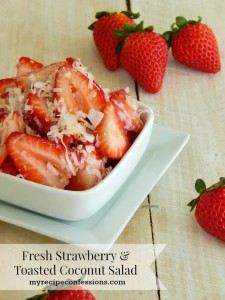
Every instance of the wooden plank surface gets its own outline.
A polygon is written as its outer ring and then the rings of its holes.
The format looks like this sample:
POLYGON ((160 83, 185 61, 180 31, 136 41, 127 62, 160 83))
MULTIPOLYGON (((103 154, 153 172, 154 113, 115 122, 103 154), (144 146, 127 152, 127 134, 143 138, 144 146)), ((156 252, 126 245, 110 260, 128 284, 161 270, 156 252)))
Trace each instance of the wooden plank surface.
MULTIPOLYGON (((138 87, 139 99, 154 109, 156 123, 191 133, 191 139, 184 150, 151 192, 150 202, 146 199, 118 239, 117 243, 150 243, 154 242, 168 245, 157 260, 156 266, 159 277, 167 289, 163 291, 94 291, 96 299, 113 299, 124 300, 129 299, 176 300, 180 299, 221 300, 225 298, 225 266, 224 243, 206 234, 197 224, 193 214, 190 214, 186 204, 195 196, 194 182, 197 177, 204 178, 208 184, 215 182, 220 176, 224 176, 224 167, 225 159, 224 142, 225 122, 224 87, 225 77, 224 70, 215 75, 204 74, 187 68, 176 63, 170 55, 162 90, 157 94, 151 96, 138 87), (159 206, 149 208, 149 204, 159 206)), ((217 37, 221 53, 222 67, 224 63, 225 36, 223 31, 224 23, 225 2, 220 0, 178 1, 123 0, 119 1, 107 0, 20 0, 0 1, 1 6, 0 15, 1 40, 0 55, 0 78, 15 75, 15 64, 20 56, 29 56, 45 64, 61 60, 69 56, 80 57, 102 86, 114 89, 130 86, 132 96, 136 97, 134 80, 122 69, 112 73, 105 69, 94 46, 91 32, 87 28, 94 20, 94 12, 103 10, 118 11, 126 9, 127 1, 134 11, 139 11, 146 25, 154 24, 156 31, 161 33, 168 29, 178 14, 194 19, 200 14, 206 23, 212 27, 217 37)), ((54 243, 58 241, 0 221, 0 243, 54 243)), ((0 291, 0 299, 9 300, 16 299, 21 300, 32 295, 28 291, 12 292, 0 291)))
MULTIPOLYGON (((190 133, 191 137, 187 146, 169 170, 153 190, 151 194, 151 200, 159 205, 159 209, 152 211, 155 243, 164 243, 168 245, 156 262, 159 277, 168 289, 160 292, 160 299, 225 299, 225 268, 224 243, 206 234, 197 224, 193 212, 191 215, 186 205, 195 196, 194 183, 197 178, 203 178, 209 186, 220 178, 224 173, 224 165, 225 161, 224 150, 225 141, 224 136, 225 125, 223 116, 225 112, 224 97, 224 88, 225 76, 224 69, 216 75, 212 75, 192 70, 175 62, 170 53, 167 69, 162 90, 156 95, 148 95, 140 87, 139 92, 140 100, 152 107, 156 115, 156 122, 169 127, 177 128, 190 133)), ((223 31, 225 5, 225 1, 158 1, 149 5, 147 1, 132 0, 132 10, 140 10, 141 15, 147 25, 155 24, 155 30, 162 33, 167 30, 174 21, 177 15, 182 15, 191 19, 196 19, 199 15, 203 17, 203 21, 213 28, 219 44, 223 67, 225 42, 223 31)))

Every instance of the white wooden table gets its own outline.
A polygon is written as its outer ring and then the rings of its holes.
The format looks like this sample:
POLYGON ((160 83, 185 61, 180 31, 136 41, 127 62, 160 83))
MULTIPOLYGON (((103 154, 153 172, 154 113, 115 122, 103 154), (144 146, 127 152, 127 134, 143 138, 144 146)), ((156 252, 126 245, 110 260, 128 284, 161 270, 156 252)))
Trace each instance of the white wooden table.
MULTIPOLYGON (((97 300, 112 299, 123 300, 127 299, 176 300, 180 299, 213 300, 225 300, 225 244, 205 233, 198 225, 186 205, 195 195, 194 184, 196 178, 204 178, 207 184, 211 184, 224 175, 225 155, 225 104, 224 100, 225 76, 223 65, 225 58, 225 45, 224 22, 225 2, 220 0, 173 1, 125 0, 116 1, 110 0, 7 0, 0 0, 0 34, 1 38, 0 57, 0 78, 13 76, 15 72, 15 65, 19 57, 28 56, 45 64, 61 60, 67 57, 80 57, 102 86, 114 89, 129 86, 133 97, 137 97, 134 80, 122 69, 112 72, 106 70, 93 43, 92 34, 87 28, 94 20, 95 12, 104 10, 113 11, 125 10, 128 4, 134 12, 139 11, 146 26, 153 24, 157 33, 167 31, 177 15, 182 15, 195 20, 199 15, 203 17, 203 21, 213 28, 219 44, 223 69, 215 76, 192 70, 175 62, 170 53, 168 65, 162 89, 159 93, 152 95, 138 87, 138 99, 150 106, 156 114, 155 123, 187 132, 191 135, 190 141, 181 154, 154 188, 149 196, 135 214, 119 238, 117 243, 161 243, 167 245, 153 267, 166 289, 165 291, 94 291, 97 300)), ((53 239, 0 221, 0 243, 57 243, 53 239)), ((0 300, 21 300, 33 294, 27 291, 16 292, 10 291, 0 291, 0 300)))

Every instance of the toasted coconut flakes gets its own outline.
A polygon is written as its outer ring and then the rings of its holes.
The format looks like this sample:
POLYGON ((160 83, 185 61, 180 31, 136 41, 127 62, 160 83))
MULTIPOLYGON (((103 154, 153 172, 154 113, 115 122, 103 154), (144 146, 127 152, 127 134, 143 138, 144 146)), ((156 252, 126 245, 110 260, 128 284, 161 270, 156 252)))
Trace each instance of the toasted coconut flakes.
POLYGON ((130 93, 130 89, 131 88, 127 87, 126 86, 125 91, 128 95, 130 93))
POLYGON ((46 90, 46 83, 42 81, 38 81, 33 84, 34 88, 39 89, 46 90))
POLYGON ((56 92, 61 93, 63 89, 61 88, 55 88, 54 87, 53 92, 55 92, 58 93, 56 92))
POLYGON ((96 134, 96 139, 95 146, 98 147, 99 147, 99 143, 100 145, 98 134, 96 134))
POLYGON ((86 75, 89 81, 88 84, 88 89, 92 89, 93 88, 94 78, 93 74, 89 72, 87 72, 86 75))
POLYGON ((75 165, 79 166, 79 163, 76 152, 71 152, 71 157, 75 165))
POLYGON ((87 117, 90 121, 94 127, 95 129, 101 121, 104 115, 103 113, 94 109, 90 109, 88 114, 87 117))
POLYGON ((94 166, 88 165, 87 164, 86 169, 87 173, 94 175, 96 175, 97 179, 97 183, 101 181, 102 180, 102 176, 100 171, 96 168, 92 167, 94 166))
POLYGON ((35 82, 36 78, 34 74, 31 74, 29 77, 29 79, 32 81, 30 82, 35 82))
POLYGON ((85 148, 88 153, 90 153, 94 151, 95 149, 96 148, 92 145, 86 145, 86 147, 85 148))
POLYGON ((97 92, 95 90, 91 92, 90 96, 93 98, 95 98, 97 96, 97 92))
POLYGON ((27 105, 27 103, 24 107, 24 111, 32 111, 33 110, 33 106, 31 105, 27 105))
POLYGON ((58 175, 59 175, 58 171, 49 161, 46 165, 46 166, 48 169, 52 174, 57 176, 58 175))
POLYGON ((66 78, 70 79, 71 75, 71 72, 67 72, 65 75, 66 78))
POLYGON ((126 96, 126 102, 133 110, 137 111, 138 105, 137 107, 136 101, 129 96, 126 96))
POLYGON ((38 118, 38 117, 35 116, 33 119, 35 123, 36 123, 39 128, 42 128, 42 124, 38 118))
POLYGON ((110 94, 109 96, 110 93, 110 90, 107 88, 103 88, 104 96, 106 101, 108 102, 110 98, 110 94))

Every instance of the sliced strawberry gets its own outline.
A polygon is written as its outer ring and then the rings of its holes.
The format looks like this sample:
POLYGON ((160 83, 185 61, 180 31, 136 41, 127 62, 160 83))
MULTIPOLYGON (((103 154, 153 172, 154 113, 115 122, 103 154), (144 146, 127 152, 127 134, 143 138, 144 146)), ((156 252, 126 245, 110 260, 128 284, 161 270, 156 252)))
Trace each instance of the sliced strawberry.
POLYGON ((79 64, 79 62, 75 61, 72 64, 72 59, 67 59, 67 66, 61 67, 56 75, 55 82, 55 99, 58 101, 62 101, 61 106, 65 106, 67 111, 71 113, 81 110, 87 114, 92 107, 97 110, 101 110, 105 103, 105 99, 103 91, 97 84, 91 76, 90 73, 85 72, 79 64))
POLYGON ((121 89, 110 93, 110 100, 114 105, 116 109, 118 117, 120 118, 121 124, 122 122, 124 128, 128 131, 140 132, 143 128, 143 124, 134 103, 132 103, 132 100, 130 96, 126 91, 125 89, 121 89))
POLYGON ((95 186, 105 175, 105 167, 102 156, 98 151, 93 145, 87 145, 89 146, 84 146, 82 150, 86 152, 86 155, 84 163, 83 162, 82 167, 77 170, 76 175, 71 177, 68 186, 65 188, 69 190, 80 191, 89 189, 95 186))
MULTIPOLYGON (((32 155, 39 160, 41 160, 47 163, 48 162, 56 168, 61 171, 65 173, 69 176, 71 176, 72 172, 70 164, 74 167, 73 162, 70 156, 70 149, 67 148, 60 144, 58 144, 45 138, 40 137, 23 133, 13 132, 9 137, 6 142, 6 146, 10 156, 12 157, 13 152, 16 147, 28 155, 32 155)), ((16 164, 14 160, 15 165, 16 164)))
POLYGON ((17 111, 14 111, 14 112, 6 114, 0 116, 0 141, 2 145, 3 143, 4 145, 5 141, 10 134, 15 131, 20 132, 24 132, 25 125, 23 119, 17 111))
POLYGON ((55 75, 58 69, 67 63, 65 62, 58 62, 43 67, 39 69, 36 69, 30 72, 23 74, 20 75, 16 77, 1 79, 0 82, 0 94, 4 94, 5 93, 7 88, 12 87, 19 87, 23 90, 30 88, 30 87, 33 82, 42 81, 44 82, 49 79, 50 76, 53 81, 54 81, 55 75))
MULTIPOLYGON (((5 93, 7 88, 12 87, 16 87, 16 82, 15 78, 7 78, 3 79, 0 79, 0 94, 4 94, 5 93)), ((2 95, 1 96, 2 98, 2 95)))
POLYGON ((1 167, 8 155, 5 144, 4 145, 0 145, 0 167, 1 167))
POLYGON ((31 59, 27 57, 21 57, 18 62, 16 66, 17 70, 17 76, 23 75, 29 72, 37 70, 42 68, 43 66, 43 64, 31 59))
MULTIPOLYGON (((75 174, 75 168, 77 168, 73 160, 74 156, 70 155, 70 149, 65 148, 64 146, 40 137, 22 133, 14 132, 7 138, 6 145, 8 153, 12 159, 16 167, 25 179, 46 185, 64 188, 72 174, 75 174)), ((74 151, 72 155, 75 155, 74 151)), ((78 161, 77 156, 76 159, 78 161)))
POLYGON ((29 126, 40 133, 45 134, 49 131, 51 126, 54 125, 54 118, 50 112, 46 102, 46 99, 40 97, 36 94, 29 93, 27 99, 28 97, 27 105, 28 109, 27 112, 27 116, 29 124, 29 126))
POLYGON ((5 113, 5 109, 4 108, 0 108, 0 119, 5 113))
POLYGON ((43 68, 30 72, 27 73, 14 78, 15 81, 17 86, 23 89, 30 88, 31 84, 34 82, 42 81, 44 82, 49 79, 50 76, 53 80, 58 69, 64 65, 65 65, 66 62, 57 62, 59 63, 54 63, 43 67, 43 68))
POLYGON ((118 159, 122 158, 128 149, 130 145, 130 141, 126 132, 122 125, 120 120, 112 103, 107 102, 102 111, 105 114, 99 125, 95 129, 97 137, 98 145, 99 149, 103 155, 108 156, 106 157, 118 159))
POLYGON ((12 159, 8 156, 3 163, 1 167, 1 171, 4 173, 9 174, 15 176, 19 174, 19 172, 16 167, 12 159))

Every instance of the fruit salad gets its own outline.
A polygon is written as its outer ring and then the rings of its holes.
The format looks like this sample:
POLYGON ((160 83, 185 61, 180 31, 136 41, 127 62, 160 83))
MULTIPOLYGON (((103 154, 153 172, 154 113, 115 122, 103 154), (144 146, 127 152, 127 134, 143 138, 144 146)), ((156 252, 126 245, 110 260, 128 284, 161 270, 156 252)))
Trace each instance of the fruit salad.
POLYGON ((96 185, 108 175, 116 164, 121 160, 143 127, 139 109, 134 99, 130 96, 128 88, 115 91, 104 89, 98 85, 93 76, 83 65, 79 59, 69 58, 63 61, 44 66, 40 63, 27 57, 21 57, 16 65, 17 73, 15 77, 0 79, 0 171, 15 176, 41 184, 62 189, 79 191, 86 190, 96 185))

